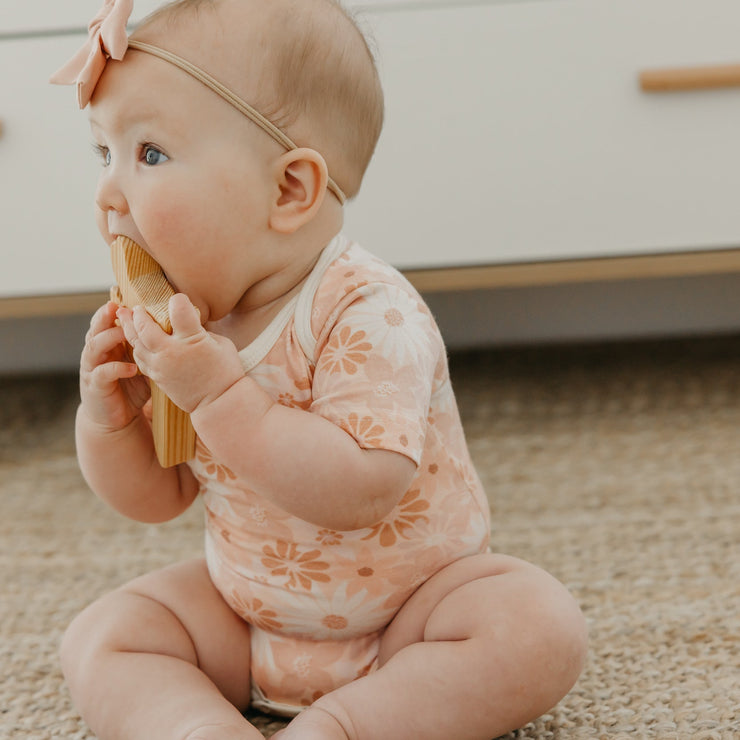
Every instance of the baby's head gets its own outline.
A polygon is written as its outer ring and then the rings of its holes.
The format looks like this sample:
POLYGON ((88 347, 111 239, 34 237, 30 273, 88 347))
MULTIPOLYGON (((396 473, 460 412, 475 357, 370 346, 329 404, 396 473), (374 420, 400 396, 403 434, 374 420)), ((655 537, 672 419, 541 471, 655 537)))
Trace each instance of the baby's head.
POLYGON ((378 139, 383 122, 383 95, 373 58, 361 31, 336 0, 175 0, 156 11, 141 23, 132 36, 132 40, 153 44, 174 53, 208 73, 257 110, 299 146, 315 149, 325 158, 331 176, 348 198, 357 193, 378 139))
POLYGON ((80 104, 90 101, 90 124, 103 165, 96 192, 96 219, 107 244, 120 234, 134 240, 160 264, 172 285, 189 296, 205 321, 222 319, 240 306, 245 312, 290 292, 305 278, 323 248, 341 227, 342 194, 356 194, 382 124, 382 96, 372 58, 358 29, 332 0, 178 0, 152 15, 127 40, 124 25, 132 0, 107 0, 101 15, 112 22, 91 33, 92 50, 100 49, 100 41, 116 61, 85 66, 88 49, 71 60, 58 82, 77 81, 80 104))

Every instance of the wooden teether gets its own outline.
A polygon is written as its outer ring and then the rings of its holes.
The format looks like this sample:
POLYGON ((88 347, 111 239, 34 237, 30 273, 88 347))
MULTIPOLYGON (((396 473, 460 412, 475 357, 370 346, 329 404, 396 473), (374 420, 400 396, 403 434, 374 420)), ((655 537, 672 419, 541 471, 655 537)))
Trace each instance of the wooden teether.
MULTIPOLYGON (((174 291, 156 261, 129 237, 118 236, 111 245, 111 259, 118 286, 111 291, 112 299, 128 308, 141 304, 165 332, 172 333, 168 310, 168 302, 174 291)), ((156 454, 162 467, 171 467, 194 457, 196 436, 189 415, 173 403, 155 383, 150 380, 152 400, 152 429, 156 454)))

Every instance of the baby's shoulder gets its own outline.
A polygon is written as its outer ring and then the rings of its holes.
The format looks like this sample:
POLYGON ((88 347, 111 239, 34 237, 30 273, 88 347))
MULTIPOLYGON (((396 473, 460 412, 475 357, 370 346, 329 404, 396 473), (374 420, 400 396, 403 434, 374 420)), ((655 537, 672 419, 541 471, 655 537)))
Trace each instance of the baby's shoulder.
POLYGON ((353 332, 383 329, 390 321, 396 335, 427 334, 427 343, 443 351, 441 335, 428 308, 420 295, 407 279, 394 267, 356 243, 347 240, 346 246, 326 268, 314 294, 311 310, 311 333, 316 341, 315 350, 319 353, 337 327, 351 328, 353 332))
POLYGON ((347 240, 346 247, 328 267, 325 272, 316 298, 326 300, 339 299, 357 289, 370 284, 381 284, 396 285, 400 288, 410 293, 416 293, 415 289, 399 271, 387 262, 369 251, 356 242, 347 240))
POLYGON ((425 309, 423 299, 409 282, 399 271, 384 260, 368 251, 356 242, 347 239, 345 243, 346 248, 327 266, 317 287, 312 303, 312 329, 315 337, 330 323, 334 322, 347 308, 356 303, 372 303, 374 296, 381 294, 387 296, 402 296, 425 309))

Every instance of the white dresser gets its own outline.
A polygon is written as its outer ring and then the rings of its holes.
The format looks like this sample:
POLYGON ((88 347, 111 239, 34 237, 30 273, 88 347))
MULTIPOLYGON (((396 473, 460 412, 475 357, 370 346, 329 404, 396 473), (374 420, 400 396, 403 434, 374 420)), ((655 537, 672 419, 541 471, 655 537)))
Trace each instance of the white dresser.
MULTIPOLYGON (((99 291, 111 281, 107 252, 94 225, 92 203, 99 165, 92 152, 90 135, 85 114, 79 111, 72 88, 48 85, 48 78, 84 41, 83 29, 100 7, 99 0, 26 0, 0 3, 0 120, 2 127, 0 138, 0 252, 3 268, 0 272, 0 297, 72 294, 99 291)), ((150 10, 156 3, 138 2, 136 12, 150 10)))
MULTIPOLYGON (((740 64, 740 3, 733 0, 368 0, 350 3, 375 38, 387 102, 386 125, 360 197, 347 208, 347 232, 407 272, 425 289, 522 285, 654 275, 727 274, 740 271, 740 211, 737 203, 740 190, 740 87, 669 93, 645 93, 637 82, 643 70, 740 64)), ((93 223, 92 200, 98 165, 90 150, 88 127, 70 89, 47 85, 48 76, 83 42, 85 23, 96 13, 101 0, 26 0, 0 4, 0 317, 86 312, 112 280, 107 254, 93 223)), ((157 6, 157 0, 136 0, 137 18, 157 6)))
POLYGON ((648 95, 638 85, 638 75, 645 69, 740 63, 740 4, 735 0, 512 0, 508 2, 426 3, 373 14, 388 102, 387 126, 362 198, 347 220, 377 249, 403 267, 508 263, 740 247, 740 143, 740 88, 648 95))

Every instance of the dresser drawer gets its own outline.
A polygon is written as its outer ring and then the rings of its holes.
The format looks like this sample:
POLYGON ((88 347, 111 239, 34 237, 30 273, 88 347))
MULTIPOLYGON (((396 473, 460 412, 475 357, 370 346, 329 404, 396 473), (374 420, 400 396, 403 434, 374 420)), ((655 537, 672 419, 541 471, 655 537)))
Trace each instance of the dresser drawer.
POLYGON ((36 40, 27 39, 0 43, 0 69, 14 71, 0 76, 0 116, 3 126, 0 142, 0 259, 4 268, 0 271, 0 296, 86 291, 103 286, 111 280, 107 251, 94 223, 93 198, 99 165, 92 151, 86 115, 77 108, 73 89, 48 85, 49 70, 66 58, 81 44, 82 35, 36 40))
POLYGON ((740 4, 735 0, 547 0, 406 9, 369 9, 368 19, 376 34, 387 101, 386 126, 358 202, 348 207, 348 231, 401 267, 508 263, 735 247, 740 245, 740 146, 736 137, 740 120, 740 88, 686 93, 645 94, 638 85, 638 74, 645 68, 740 63, 740 4))

